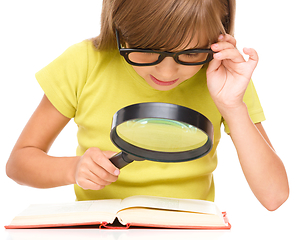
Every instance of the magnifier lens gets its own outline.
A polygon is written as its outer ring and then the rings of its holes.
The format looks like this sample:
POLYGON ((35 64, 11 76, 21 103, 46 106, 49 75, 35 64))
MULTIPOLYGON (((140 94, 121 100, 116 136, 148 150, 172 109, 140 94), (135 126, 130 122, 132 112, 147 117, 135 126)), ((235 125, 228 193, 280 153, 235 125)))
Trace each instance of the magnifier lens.
POLYGON ((116 127, 116 131, 119 137, 126 142, 133 145, 141 148, 150 150, 154 151, 167 152, 182 152, 191 150, 196 149, 202 146, 207 142, 208 138, 207 134, 202 131, 194 126, 181 122, 173 120, 157 118, 144 118, 142 119, 137 119, 131 120, 124 122, 116 127))

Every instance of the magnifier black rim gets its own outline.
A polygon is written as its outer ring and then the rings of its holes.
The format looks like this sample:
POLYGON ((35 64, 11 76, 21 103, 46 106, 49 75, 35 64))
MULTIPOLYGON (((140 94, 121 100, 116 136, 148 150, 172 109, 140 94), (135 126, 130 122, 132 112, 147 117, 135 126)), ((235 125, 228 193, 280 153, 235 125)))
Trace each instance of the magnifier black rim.
POLYGON ((198 112, 186 107, 174 104, 154 102, 150 102, 148 103, 144 103, 134 104, 121 109, 114 114, 110 136, 112 141, 118 148, 127 153, 143 159, 164 162, 180 162, 187 161, 199 158, 207 154, 212 149, 213 141, 213 125, 205 116, 198 112), (178 121, 195 126, 207 134, 208 138, 207 142, 202 146, 196 149, 179 152, 167 152, 157 151, 141 148, 131 144, 125 141, 119 137, 116 131, 117 126, 124 122, 137 119, 142 119, 145 118, 158 118, 178 121))
POLYGON ((125 152, 131 155, 138 157, 138 158, 161 162, 181 162, 188 161, 199 158, 205 155, 211 150, 212 146, 212 142, 209 137, 207 141, 203 146, 202 146, 196 149, 191 150, 187 151, 177 152, 168 152, 154 151, 138 147, 127 142, 123 140, 119 137, 115 129, 115 131, 112 131, 111 136, 112 139, 114 144, 120 149, 125 152))

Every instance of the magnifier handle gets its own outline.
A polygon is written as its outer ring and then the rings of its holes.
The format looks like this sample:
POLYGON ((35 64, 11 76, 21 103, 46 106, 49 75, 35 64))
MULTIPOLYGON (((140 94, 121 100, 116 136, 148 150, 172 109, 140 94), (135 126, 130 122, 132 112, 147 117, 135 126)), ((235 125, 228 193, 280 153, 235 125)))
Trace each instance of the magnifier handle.
POLYGON ((132 162, 135 160, 131 160, 126 153, 122 152, 120 152, 109 159, 116 167, 120 169, 132 162))

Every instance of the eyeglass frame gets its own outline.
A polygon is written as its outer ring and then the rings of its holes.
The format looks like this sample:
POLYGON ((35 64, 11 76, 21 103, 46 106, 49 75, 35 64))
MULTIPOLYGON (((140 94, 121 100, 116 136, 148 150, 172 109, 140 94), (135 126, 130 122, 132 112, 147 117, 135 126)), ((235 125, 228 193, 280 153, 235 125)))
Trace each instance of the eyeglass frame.
POLYGON ((122 48, 120 42, 119 33, 117 29, 115 29, 116 40, 117 42, 119 52, 121 56, 123 56, 128 63, 135 66, 151 66, 159 64, 164 58, 169 57, 173 57, 176 63, 183 65, 192 66, 201 65, 205 64, 209 62, 213 59, 213 54, 215 53, 211 48, 205 49, 198 48, 194 49, 188 49, 183 51, 175 52, 163 51, 159 51, 148 49, 140 49, 134 48, 136 49, 130 48, 122 48), (129 59, 128 55, 133 52, 154 53, 159 54, 158 60, 152 63, 139 63, 133 62, 129 59), (206 60, 201 62, 195 63, 191 63, 180 61, 177 57, 182 54, 187 54, 189 53, 208 53, 208 56, 206 60))

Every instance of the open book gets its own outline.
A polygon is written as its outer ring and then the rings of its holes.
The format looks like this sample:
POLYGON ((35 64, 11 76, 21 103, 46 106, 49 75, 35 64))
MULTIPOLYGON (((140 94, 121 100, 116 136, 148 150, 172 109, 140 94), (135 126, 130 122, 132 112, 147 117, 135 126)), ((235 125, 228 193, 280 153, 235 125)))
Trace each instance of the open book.
POLYGON ((226 217, 226 213, 221 213, 217 206, 212 202, 200 200, 184 199, 169 198, 148 196, 133 196, 123 199, 96 200, 94 201, 81 201, 69 203, 57 204, 43 204, 31 205, 20 214, 13 219, 10 225, 4 227, 7 229, 22 228, 38 228, 57 227, 97 225, 109 228, 113 228, 112 224, 117 219, 126 228, 132 226, 149 227, 170 228, 215 229, 230 229, 230 225, 226 217))

